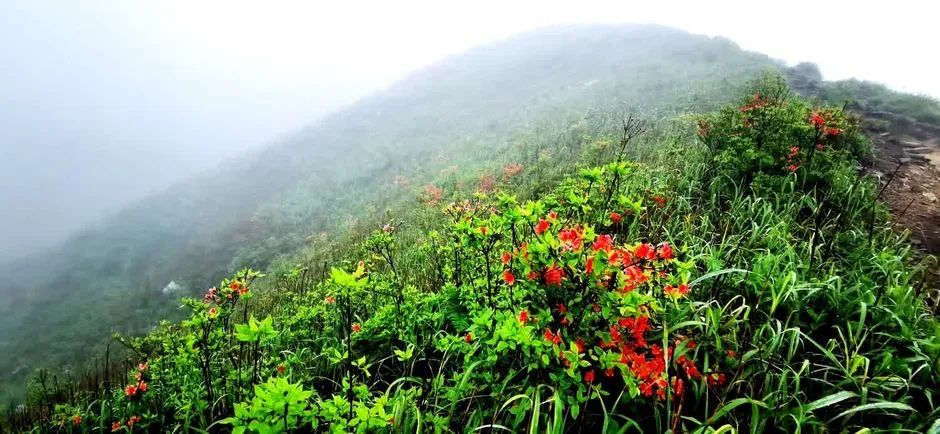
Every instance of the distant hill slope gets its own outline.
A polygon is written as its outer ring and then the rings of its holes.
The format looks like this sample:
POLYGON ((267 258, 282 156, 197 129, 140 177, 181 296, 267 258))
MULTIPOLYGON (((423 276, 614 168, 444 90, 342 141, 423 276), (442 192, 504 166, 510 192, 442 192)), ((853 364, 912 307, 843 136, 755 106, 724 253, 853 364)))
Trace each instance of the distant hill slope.
POLYGON ((60 249, 4 267, 3 299, 0 303, 0 351, 0 387, 8 398, 35 367, 72 368, 99 354, 110 332, 137 333, 148 330, 158 319, 175 317, 179 296, 200 292, 223 275, 243 266, 262 268, 275 259, 308 247, 321 233, 336 231, 380 214, 385 205, 411 197, 438 171, 456 165, 471 167, 480 160, 496 158, 523 133, 546 122, 580 116, 589 111, 641 111, 652 117, 713 108, 735 96, 733 91, 762 70, 783 66, 764 55, 744 51, 728 41, 656 26, 581 26, 550 28, 531 32, 454 56, 418 72, 376 94, 330 116, 278 144, 223 167, 214 168, 164 192, 141 201, 71 239, 60 249), (407 189, 395 179, 408 179, 407 189), (356 210, 371 209, 371 217, 356 210))

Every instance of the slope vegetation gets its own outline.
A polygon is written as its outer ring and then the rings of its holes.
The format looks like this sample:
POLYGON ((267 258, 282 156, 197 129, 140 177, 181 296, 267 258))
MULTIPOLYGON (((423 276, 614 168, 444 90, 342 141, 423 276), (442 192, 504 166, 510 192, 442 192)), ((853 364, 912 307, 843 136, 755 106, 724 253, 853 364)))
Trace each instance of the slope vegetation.
POLYGON ((764 56, 743 52, 728 41, 695 36, 667 28, 636 26, 554 28, 525 34, 444 60, 255 154, 211 171, 135 205, 79 235, 58 250, 5 267, 0 304, 0 334, 9 337, 0 341, 0 389, 6 397, 22 397, 19 386, 35 368, 70 369, 75 377, 90 367, 84 363, 98 357, 97 367, 105 362, 106 344, 112 332, 137 334, 149 330, 161 319, 179 319, 178 297, 198 293, 225 275, 246 266, 262 268, 303 251, 333 251, 337 233, 379 220, 384 209, 413 197, 447 170, 456 174, 446 178, 451 183, 485 165, 509 164, 507 153, 523 147, 534 156, 551 146, 575 146, 581 132, 559 130, 570 121, 631 110, 654 119, 693 109, 713 107, 747 78, 775 64, 764 56))

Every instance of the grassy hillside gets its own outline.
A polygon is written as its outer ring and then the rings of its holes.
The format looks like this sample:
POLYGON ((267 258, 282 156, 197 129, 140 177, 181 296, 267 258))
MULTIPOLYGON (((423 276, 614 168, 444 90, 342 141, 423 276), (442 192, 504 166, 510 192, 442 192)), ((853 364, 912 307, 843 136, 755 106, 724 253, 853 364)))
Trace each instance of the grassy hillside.
POLYGON ((940 385, 940 327, 924 303, 924 264, 892 226, 876 182, 859 169, 871 151, 858 117, 837 107, 799 98, 769 69, 781 67, 762 56, 742 52, 729 43, 656 27, 592 27, 543 30, 465 53, 417 74, 262 153, 132 208, 43 261, 18 265, 18 285, 35 290, 29 298, 12 301, 4 319, 23 338, 1 343, 20 369, 11 379, 43 365, 53 368, 34 377, 26 407, 10 413, 5 426, 9 430, 190 432, 449 432, 481 430, 518 432, 855 431, 864 428, 922 431, 938 428, 934 392, 940 385), (173 318, 119 352, 115 345, 91 376, 63 376, 63 365, 100 350, 106 323, 114 330, 140 332, 162 317, 173 318), (176 310, 179 293, 159 292, 172 279, 194 296, 176 310))
POLYGON ((446 169, 465 175, 486 164, 509 164, 507 153, 525 145, 531 153, 542 152, 535 146, 558 146, 559 126, 572 120, 630 110, 652 119, 714 106, 746 79, 774 64, 767 57, 743 52, 727 41, 700 37, 661 27, 618 27, 556 28, 525 34, 442 61, 293 135, 257 154, 220 167, 136 204, 74 238, 60 249, 6 268, 0 304, 0 333, 11 338, 0 341, 0 384, 4 396, 19 395, 18 387, 32 370, 41 366, 80 372, 89 358, 103 357, 110 332, 139 333, 148 330, 161 318, 180 318, 178 296, 200 292, 224 275, 246 266, 264 268, 272 261, 307 249, 320 250, 345 229, 381 218, 383 209, 412 197, 446 169), (171 281, 183 288, 183 292, 162 294, 171 281))
POLYGON ((917 285, 923 274, 876 199, 877 184, 859 172, 859 162, 870 150, 855 116, 793 96, 781 79, 770 74, 722 110, 645 122, 634 118, 577 120, 563 129, 578 131, 576 145, 545 148, 530 160, 524 147, 508 155, 524 167, 504 166, 498 180, 455 187, 449 195, 425 194, 423 203, 394 206, 362 241, 342 243, 321 278, 308 273, 321 257, 307 256, 305 265, 266 276, 242 269, 197 299, 185 300, 190 317, 128 344, 136 355, 104 381, 119 385, 82 390, 44 385, 34 388, 33 405, 14 415, 12 427, 39 426, 62 432, 102 430, 163 432, 197 430, 247 432, 437 432, 491 430, 515 432, 795 432, 856 431, 863 428, 928 431, 940 414, 932 398, 940 383, 940 324, 927 311, 917 285))

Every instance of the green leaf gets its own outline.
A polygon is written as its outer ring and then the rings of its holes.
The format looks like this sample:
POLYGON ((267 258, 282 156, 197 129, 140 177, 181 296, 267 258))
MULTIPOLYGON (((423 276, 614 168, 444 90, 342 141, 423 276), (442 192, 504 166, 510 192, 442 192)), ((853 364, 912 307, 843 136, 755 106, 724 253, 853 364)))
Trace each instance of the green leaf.
POLYGON ((912 407, 906 404, 897 402, 876 402, 874 403, 865 404, 854 407, 839 414, 831 420, 833 420, 859 412, 862 412, 872 410, 892 410, 911 411, 915 411, 912 407))
POLYGON ((809 412, 832 405, 850 398, 858 396, 856 393, 848 391, 841 391, 824 397, 805 405, 803 410, 809 412))

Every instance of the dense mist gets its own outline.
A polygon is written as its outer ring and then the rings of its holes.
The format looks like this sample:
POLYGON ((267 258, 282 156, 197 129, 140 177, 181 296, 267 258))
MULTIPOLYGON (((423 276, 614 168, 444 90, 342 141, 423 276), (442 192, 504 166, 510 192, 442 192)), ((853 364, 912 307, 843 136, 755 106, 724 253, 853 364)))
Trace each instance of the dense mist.
POLYGON ((931 60, 919 54, 918 43, 928 37, 929 6, 912 4, 879 10, 795 2, 777 12, 775 22, 747 18, 741 1, 710 5, 633 5, 627 8, 604 2, 589 5, 480 3, 442 6, 430 2, 372 5, 367 15, 358 7, 287 2, 270 5, 233 5, 226 2, 137 4, 114 1, 83 3, 6 1, 0 11, 0 199, 0 261, 40 250, 135 199, 161 190, 176 181, 199 174, 249 149, 258 149, 334 110, 442 57, 528 29, 561 23, 647 21, 680 27, 694 32, 730 37, 746 49, 759 51, 791 63, 806 60, 819 64, 826 79, 859 78, 885 82, 898 89, 940 95, 932 76, 931 60), (810 32, 786 33, 779 27, 805 16, 806 9, 821 17, 838 13, 844 20, 827 20, 810 32), (887 33, 853 31, 862 28, 885 28, 887 33), (818 40, 840 41, 837 49, 818 40))
POLYGON ((326 112, 350 102, 374 85, 376 80, 338 75, 326 69, 317 77, 303 77, 280 64, 236 64, 210 44, 180 39, 178 26, 168 26, 158 8, 134 7, 117 2, 104 9, 63 2, 54 7, 33 2, 5 2, 0 15, 0 182, 0 261, 44 249, 135 199, 160 190, 184 178, 206 172, 233 157, 276 140, 279 136, 311 122, 326 112))

